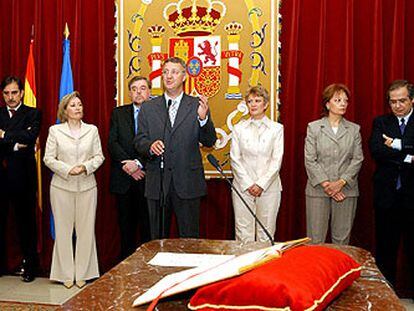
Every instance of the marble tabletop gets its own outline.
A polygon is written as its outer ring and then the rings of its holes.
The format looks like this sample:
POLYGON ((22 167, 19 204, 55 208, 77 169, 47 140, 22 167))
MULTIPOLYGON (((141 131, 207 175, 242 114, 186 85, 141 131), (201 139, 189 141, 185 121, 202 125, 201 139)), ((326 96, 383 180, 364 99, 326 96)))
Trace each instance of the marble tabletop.
MULTIPOLYGON (((188 239, 166 239, 164 240, 155 240, 147 243, 138 248, 135 253, 109 271, 74 297, 61 306, 60 310, 145 310, 147 305, 135 308, 132 307, 133 301, 164 276, 185 269, 182 268, 149 266, 147 262, 158 252, 206 253, 217 254, 234 254, 238 255, 250 251, 268 246, 262 243, 253 243, 245 244, 235 241, 188 239)), ((384 310, 385 305, 387 310, 405 310, 395 293, 389 286, 378 269, 372 256, 369 252, 363 249, 351 246, 340 246, 325 244, 325 246, 336 248, 348 254, 363 267, 360 277, 335 300, 331 304, 327 310, 384 310)), ((188 310, 186 305, 194 292, 188 292, 183 294, 162 300, 157 306, 157 310, 188 310)))

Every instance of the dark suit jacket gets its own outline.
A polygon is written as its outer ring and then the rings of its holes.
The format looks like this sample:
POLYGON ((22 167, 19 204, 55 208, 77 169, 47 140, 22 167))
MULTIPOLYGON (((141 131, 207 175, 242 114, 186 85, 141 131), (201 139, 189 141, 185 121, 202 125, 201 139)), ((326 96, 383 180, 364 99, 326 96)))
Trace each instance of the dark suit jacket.
POLYGON ((120 161, 127 160, 136 159, 140 160, 141 164, 145 166, 145 163, 141 157, 139 157, 138 152, 134 149, 133 140, 135 136, 133 104, 117 107, 112 112, 108 145, 109 152, 111 156, 111 168, 110 191, 117 194, 125 194, 130 187, 131 183, 136 181, 121 169, 123 165, 120 161))
POLYGON ((178 110, 173 129, 167 116, 167 110, 164 95, 143 104, 139 116, 139 127, 138 134, 134 141, 135 147, 141 155, 148 158, 146 169, 147 173, 146 178, 146 187, 145 194, 147 198, 155 200, 159 199, 160 183, 160 158, 150 154, 150 146, 156 140, 163 140, 165 145, 165 156, 164 185, 165 193, 167 193, 172 179, 176 192, 181 199, 191 199, 200 197, 206 194, 206 186, 202 161, 199 145, 199 143, 210 148, 216 142, 216 135, 214 125, 210 114, 208 117, 208 122, 202 127, 200 127, 197 111, 199 105, 198 99, 184 94, 178 110))
POLYGON ((403 196, 403 204, 405 208, 414 208, 414 163, 405 163, 404 160, 407 154, 414 155, 414 115, 412 114, 406 126, 404 135, 401 135, 397 118, 392 114, 388 114, 376 118, 373 123, 373 128, 369 143, 371 153, 376 162, 377 166, 374 176, 374 203, 376 208, 391 208, 393 203, 396 192, 397 179, 400 174, 402 186, 400 194, 403 196), (383 133, 389 137, 402 139, 402 149, 401 151, 387 147, 384 143, 383 133))
POLYGON ((41 115, 39 111, 33 108, 21 104, 13 118, 10 118, 6 107, 0 107, 0 128, 6 131, 4 139, 0 139, 0 187, 9 189, 11 191, 15 191, 21 194, 28 190, 33 193, 36 189, 36 170, 34 154, 34 148, 40 129, 41 115), (26 144, 28 146, 17 151, 12 151, 16 143, 26 144))

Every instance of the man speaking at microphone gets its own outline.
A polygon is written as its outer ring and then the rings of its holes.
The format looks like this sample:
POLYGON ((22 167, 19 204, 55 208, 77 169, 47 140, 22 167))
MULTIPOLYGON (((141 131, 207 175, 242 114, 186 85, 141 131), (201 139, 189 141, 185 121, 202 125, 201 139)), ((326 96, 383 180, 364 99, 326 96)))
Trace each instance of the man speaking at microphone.
POLYGON ((207 98, 203 96, 197 98, 184 94, 184 83, 186 79, 186 64, 181 58, 171 57, 164 62, 162 70, 163 83, 165 91, 163 95, 143 104, 139 116, 139 130, 134 142, 135 147, 140 155, 147 158, 145 195, 148 201, 151 232, 151 239, 168 237, 172 213, 174 212, 177 220, 179 237, 199 238, 199 222, 200 198, 206 194, 206 185, 199 143, 207 147, 212 147, 216 140, 215 128, 210 114, 207 98), (165 202, 164 237, 160 233, 160 192, 162 188, 165 202), (164 168, 160 169, 162 159, 164 168), (161 189, 161 175, 163 180, 161 189))

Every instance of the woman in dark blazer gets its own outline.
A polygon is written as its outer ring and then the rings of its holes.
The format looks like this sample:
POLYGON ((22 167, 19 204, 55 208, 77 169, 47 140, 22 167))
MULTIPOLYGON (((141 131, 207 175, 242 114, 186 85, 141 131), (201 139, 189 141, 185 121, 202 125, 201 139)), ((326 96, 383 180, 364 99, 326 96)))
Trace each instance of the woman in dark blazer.
POLYGON ((306 188, 306 201, 307 233, 314 243, 324 243, 329 223, 331 221, 331 241, 336 244, 349 244, 350 236, 359 194, 357 177, 362 164, 363 158, 361 143, 360 126, 343 118, 347 109, 350 92, 346 86, 341 84, 332 84, 325 88, 322 95, 323 117, 308 124, 307 135, 305 141, 305 165, 308 177, 306 188))

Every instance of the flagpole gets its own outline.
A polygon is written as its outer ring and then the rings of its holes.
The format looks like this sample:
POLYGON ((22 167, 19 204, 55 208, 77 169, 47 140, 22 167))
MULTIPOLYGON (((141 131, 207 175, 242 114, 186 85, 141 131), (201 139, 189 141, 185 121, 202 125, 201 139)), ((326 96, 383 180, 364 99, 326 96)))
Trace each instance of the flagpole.
POLYGON ((69 39, 68 38, 70 34, 69 29, 67 22, 65 24, 64 34, 63 32, 65 39, 69 39))

